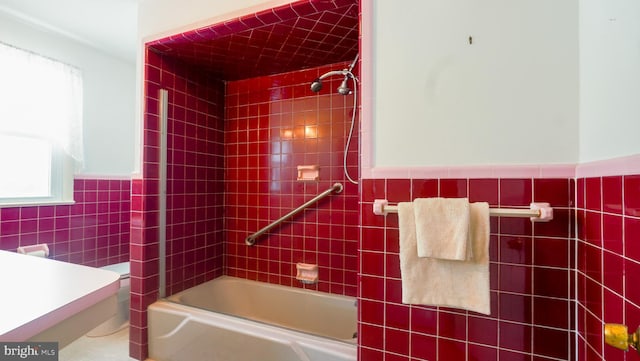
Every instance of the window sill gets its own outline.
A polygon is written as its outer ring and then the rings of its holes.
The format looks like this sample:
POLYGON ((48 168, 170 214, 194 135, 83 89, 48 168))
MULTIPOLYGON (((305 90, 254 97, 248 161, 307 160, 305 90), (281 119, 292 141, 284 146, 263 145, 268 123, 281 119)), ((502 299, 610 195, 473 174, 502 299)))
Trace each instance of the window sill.
POLYGON ((0 208, 9 208, 22 207, 43 206, 47 206, 68 205, 72 205, 76 203, 74 200, 57 200, 53 201, 35 201, 31 202, 27 201, 23 202, 3 203, 0 203, 0 208))

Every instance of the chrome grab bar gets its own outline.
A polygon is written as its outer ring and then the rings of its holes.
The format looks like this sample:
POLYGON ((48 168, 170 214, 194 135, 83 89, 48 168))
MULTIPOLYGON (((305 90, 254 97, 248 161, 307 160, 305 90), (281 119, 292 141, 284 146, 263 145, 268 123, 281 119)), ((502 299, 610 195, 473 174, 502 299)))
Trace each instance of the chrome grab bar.
POLYGON ((295 209, 251 235, 246 238, 245 241, 246 245, 250 246, 255 245, 256 239, 273 228, 277 226, 286 220, 294 216, 305 209, 333 192, 337 193, 341 193, 343 189, 343 185, 339 183, 335 183, 332 187, 319 194, 295 209))

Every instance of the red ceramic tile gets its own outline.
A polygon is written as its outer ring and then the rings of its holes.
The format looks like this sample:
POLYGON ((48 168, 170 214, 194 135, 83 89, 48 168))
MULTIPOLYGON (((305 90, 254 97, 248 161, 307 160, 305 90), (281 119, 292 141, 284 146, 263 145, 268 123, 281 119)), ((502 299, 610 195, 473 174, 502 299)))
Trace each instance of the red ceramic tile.
POLYGON ((486 347, 474 344, 468 344, 468 354, 469 360, 473 361, 492 360, 497 360, 497 349, 492 347, 486 347))
POLYGON ((438 312, 438 332, 439 336, 465 341, 467 336, 467 321, 466 316, 462 315, 455 314, 443 312, 438 312))
POLYGON ((624 264, 623 256, 608 252, 603 252, 602 271, 602 280, 603 286, 605 286, 612 290, 621 294, 623 293, 624 264))
POLYGON ((412 333, 410 337, 410 341, 411 343, 410 347, 411 356, 419 359, 426 360, 436 360, 437 350, 437 338, 432 336, 420 334, 421 333, 412 333))
POLYGON ((385 356, 383 351, 371 349, 364 347, 359 347, 359 359, 365 360, 378 361, 383 361, 385 356))
POLYGON ((411 180, 407 179, 387 179, 387 200, 392 203, 404 202, 411 201, 411 180))
POLYGON ((391 328, 385 328, 385 351, 397 354, 406 355, 409 351, 409 339, 410 333, 405 331, 400 330, 391 328))
POLYGON ((624 268, 625 274, 630 276, 625 278, 625 297, 631 302, 635 304, 640 304, 640 288, 635 286, 637 279, 635 276, 640 274, 640 264, 634 261, 628 260, 624 260, 624 268))
POLYGON ((361 254, 362 260, 362 273, 374 276, 384 276, 384 253, 368 252, 364 252, 361 254))
POLYGON ((588 313, 600 318, 602 317, 602 299, 603 291, 602 286, 600 283, 589 278, 585 278, 584 304, 586 309, 589 311, 588 313))
POLYGON ((383 326, 385 313, 384 303, 362 299, 363 300, 359 300, 359 306, 360 318, 361 322, 383 326))
POLYGON ((468 322, 468 336, 469 342, 482 344, 492 346, 497 346, 498 323, 497 320, 484 317, 476 317, 470 316, 468 322))
POLYGON ((505 263, 511 263, 525 265, 530 265, 532 261, 532 241, 531 237, 515 236, 499 236, 499 261, 505 263))
POLYGON ((501 360, 518 361, 531 361, 531 355, 527 353, 523 353, 506 350, 499 350, 499 359, 501 360))
POLYGON ((467 180, 461 179, 440 179, 440 192, 439 196, 449 198, 461 198, 468 197, 467 186, 467 180))
POLYGON ((435 308, 417 307, 411 307, 411 316, 410 320, 411 324, 411 331, 416 332, 427 334, 437 334, 437 312, 435 308))
POLYGON ((542 296, 562 298, 566 299, 569 295, 568 291, 569 283, 569 274, 568 270, 537 267, 533 271, 534 285, 533 287, 535 295, 542 296))
POLYGON ((623 218, 617 215, 603 214, 602 217, 602 242, 603 248, 610 251, 618 254, 622 254, 623 250, 623 218))
POLYGON ((541 237, 535 237, 533 240, 533 257, 535 265, 540 266, 544 266, 564 268, 569 268, 570 256, 570 242, 566 239, 545 238, 541 237))
POLYGON ((624 255, 636 261, 640 261, 640 247, 638 247, 638 240, 640 240, 640 219, 627 217, 624 220, 624 255))
POLYGON ((567 207, 572 206, 571 198, 572 198, 569 187, 569 179, 534 179, 534 188, 533 192, 534 196, 534 202, 547 202, 553 207, 567 207))
POLYGON ((360 293, 360 297, 373 300, 384 300, 384 279, 375 277, 365 276, 361 276, 360 293))
POLYGON ((607 289, 604 289, 604 293, 603 302, 604 312, 603 317, 606 322, 613 323, 617 323, 624 324, 624 299, 620 295, 613 292, 607 289))
POLYGON ((384 345, 384 328, 382 327, 366 324, 360 324, 360 332, 358 338, 359 344, 364 347, 367 347, 379 349, 383 349, 384 345))
POLYGON ((533 222, 534 230, 535 234, 539 236, 568 238, 570 234, 571 218, 570 218, 572 214, 570 210, 566 209, 554 209, 553 220, 546 222, 533 222))
POLYGON ((601 178, 587 178, 585 182, 585 208, 589 210, 596 211, 602 211, 602 195, 601 178))
POLYGON ((386 231, 384 232, 386 241, 385 246, 385 251, 392 253, 399 253, 399 232, 397 227, 388 227, 386 231))
POLYGON ((466 346, 465 342, 456 341, 447 339, 438 339, 438 358, 445 360, 466 360, 466 346))
POLYGON ((569 301, 565 299, 561 299, 542 297, 533 297, 533 322, 535 325, 551 327, 563 329, 568 329, 570 324, 570 319, 571 315, 569 307, 569 301))
POLYGON ((502 293, 499 296, 500 307, 499 314, 500 319, 526 323, 531 323, 531 296, 502 293))
POLYGON ((510 292, 526 294, 530 294, 532 287, 532 279, 533 273, 531 267, 525 266, 510 265, 506 264, 500 264, 499 269, 500 276, 499 290, 505 292, 510 292))
POLYGON ((421 198, 438 197, 438 180, 432 179, 433 180, 415 179, 411 179, 411 199, 421 198))
POLYGON ((602 226, 601 227, 602 219, 602 213, 598 212, 591 211, 587 211, 585 214, 585 220, 584 218, 585 226, 585 232, 584 236, 586 241, 591 244, 598 246, 602 245, 602 232, 601 234, 602 226))
POLYGON ((487 202, 491 206, 496 206, 499 204, 498 195, 498 179, 469 179, 469 202, 487 202))
POLYGON ((499 344, 500 348, 513 350, 526 353, 531 352, 532 344, 532 327, 528 325, 518 324, 507 322, 500 322, 499 329, 500 327, 499 344))
POLYGON ((586 313, 585 332, 586 340, 589 345, 594 348, 597 353, 601 353, 602 348, 603 330, 602 324, 602 320, 592 314, 588 312, 586 313))
POLYGON ((622 203, 623 198, 622 185, 622 176, 614 176, 610 177, 602 177, 602 195, 603 211, 618 214, 623 214, 622 203))
POLYGON ((385 258, 386 260, 385 266, 386 268, 386 276, 389 277, 397 278, 401 278, 400 263, 399 256, 395 254, 387 254, 385 258))
POLYGON ((528 207, 532 200, 532 179, 500 179, 500 207, 524 206, 528 207))
POLYGON ((532 222, 528 219, 524 218, 508 217, 499 217, 499 226, 500 234, 509 235, 532 236, 532 222))
POLYGON ((384 251, 384 233, 382 229, 376 228, 362 228, 362 249, 370 251, 384 251))
POLYGON ((538 355, 543 356, 560 359, 567 359, 569 356, 569 346, 571 339, 571 333, 567 331, 538 327, 533 327, 533 352, 538 355))
POLYGON ((624 177, 624 201, 625 215, 640 217, 640 175, 631 175, 624 177))
POLYGON ((386 279, 385 286, 385 299, 387 302, 402 303, 402 291, 401 280, 391 279, 386 279))

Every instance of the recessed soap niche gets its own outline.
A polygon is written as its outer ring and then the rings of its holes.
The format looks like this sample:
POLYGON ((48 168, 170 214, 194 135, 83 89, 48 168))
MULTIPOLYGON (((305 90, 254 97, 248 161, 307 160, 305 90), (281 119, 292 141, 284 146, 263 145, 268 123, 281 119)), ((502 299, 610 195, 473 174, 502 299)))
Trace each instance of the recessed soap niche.
POLYGON ((298 172, 297 181, 319 181, 319 165, 300 165, 296 167, 298 172))

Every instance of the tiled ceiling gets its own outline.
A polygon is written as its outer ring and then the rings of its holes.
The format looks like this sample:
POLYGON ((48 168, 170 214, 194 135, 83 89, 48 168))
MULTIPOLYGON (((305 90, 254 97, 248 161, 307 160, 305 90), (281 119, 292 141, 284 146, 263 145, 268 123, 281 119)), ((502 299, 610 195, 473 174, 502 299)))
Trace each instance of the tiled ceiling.
POLYGON ((148 44, 151 50, 179 58, 184 61, 212 72, 222 80, 237 80, 298 70, 334 63, 353 60, 358 52, 359 9, 357 0, 304 0, 276 8, 158 40, 148 44))

